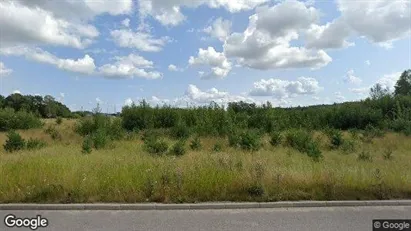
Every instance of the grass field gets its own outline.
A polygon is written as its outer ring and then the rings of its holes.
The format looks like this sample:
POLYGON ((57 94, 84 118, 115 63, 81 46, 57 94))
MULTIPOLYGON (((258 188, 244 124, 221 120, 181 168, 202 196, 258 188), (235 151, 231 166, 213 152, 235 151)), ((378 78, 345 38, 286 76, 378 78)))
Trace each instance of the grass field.
MULTIPOLYGON (((138 138, 113 142, 107 149, 95 150, 90 154, 83 154, 81 146, 83 138, 73 131, 75 120, 66 120, 60 125, 56 125, 54 120, 47 120, 45 127, 52 123, 62 136, 62 140, 54 140, 41 129, 34 129, 18 132, 25 138, 36 138, 46 141, 48 145, 43 149, 31 151, 26 150, 7 154, 1 147, 0 158, 0 203, 25 202, 51 203, 108 202, 157 202, 172 203, 214 201, 268 201, 291 200, 351 200, 411 198, 411 137, 387 132, 384 137, 373 139, 371 143, 358 141, 358 148, 354 152, 346 153, 328 148, 326 138, 322 133, 315 134, 322 140, 321 147, 324 158, 318 162, 314 162, 307 156, 285 146, 272 147, 266 138, 263 149, 255 152, 248 152, 228 147, 228 142, 219 138, 202 138, 203 149, 199 151, 189 151, 181 157, 169 156, 152 156, 143 150, 143 142, 138 138), (358 160, 360 152, 370 153, 372 161, 358 160), (212 151, 214 144, 220 142, 224 145, 221 152, 212 151), (383 155, 391 150, 394 158, 387 160, 383 155)), ((5 143, 6 133, 0 133, 0 144, 5 143)), ((177 141, 167 140, 172 143, 177 141)))

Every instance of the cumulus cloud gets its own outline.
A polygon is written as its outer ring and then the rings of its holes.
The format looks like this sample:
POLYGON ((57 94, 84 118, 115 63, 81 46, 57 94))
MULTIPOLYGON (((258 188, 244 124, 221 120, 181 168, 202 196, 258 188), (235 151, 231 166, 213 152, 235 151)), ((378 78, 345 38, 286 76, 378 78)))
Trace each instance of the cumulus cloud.
POLYGON ((364 95, 369 94, 367 93, 371 90, 370 89, 369 87, 363 87, 361 88, 349 88, 349 91, 355 94, 360 95, 364 95))
POLYGON ((124 103, 124 106, 131 106, 133 104, 133 100, 131 98, 127 98, 124 103))
POLYGON ((14 71, 11 69, 7 68, 3 62, 0 62, 0 77, 3 76, 5 76, 10 74, 14 71))
POLYGON ((382 76, 381 78, 377 80, 377 83, 381 84, 383 88, 387 88, 391 91, 393 91, 396 84, 396 83, 401 75, 401 72, 395 72, 393 73, 387 74, 382 76))
POLYGON ((183 71, 183 69, 176 66, 177 65, 171 64, 168 66, 168 70, 174 72, 178 72, 183 71))
POLYGON ((221 41, 225 41, 226 39, 229 35, 231 30, 232 24, 229 20, 225 20, 221 18, 217 18, 210 26, 207 27, 202 31, 210 35, 211 37, 219 39, 221 41))
POLYGON ((355 76, 354 74, 354 70, 352 69, 350 69, 347 73, 345 77, 344 76, 344 81, 347 83, 351 84, 360 85, 362 83, 362 79, 359 79, 361 78, 355 76))
POLYGON ((19 90, 15 90, 11 93, 14 94, 21 94, 21 91, 19 90))
POLYGON ((227 57, 239 58, 239 64, 252 68, 264 70, 270 69, 289 68, 319 68, 325 66, 333 60, 324 50, 307 49, 306 47, 293 47, 290 42, 299 38, 299 32, 306 29, 312 24, 318 22, 319 14, 315 8, 306 6, 304 3, 292 0, 288 0, 271 7, 262 7, 258 9, 256 13, 250 17, 248 28, 242 33, 234 33, 229 36, 225 42, 224 47, 224 51, 227 57))
POLYGON ((370 60, 366 60, 365 63, 366 65, 370 66, 371 64, 370 60))
POLYGON ((135 48, 142 51, 151 52, 157 52, 162 50, 162 48, 171 40, 167 37, 155 38, 150 33, 142 31, 133 31, 130 29, 122 29, 118 30, 114 30, 110 32, 111 36, 116 44, 121 47, 130 48, 135 48))
POLYGON ((91 44, 92 40, 100 34, 95 27, 91 25, 79 22, 73 22, 68 20, 55 17, 53 13, 38 7, 33 8, 23 5, 16 1, 0 1, 0 20, 1 28, 0 39, 2 42, 1 47, 12 46, 20 44, 46 44, 68 46, 78 48, 83 48, 91 44))
POLYGON ((120 57, 118 56, 113 59, 117 60, 111 64, 106 64, 98 68, 99 73, 107 77, 114 78, 129 78, 140 77, 148 79, 157 79, 162 78, 162 73, 156 71, 146 70, 147 69, 153 69, 153 62, 146 59, 138 55, 134 54, 129 55, 120 57))
POLYGON ((365 37, 372 42, 384 44, 389 44, 396 40, 409 36, 411 31, 410 23, 411 19, 411 1, 394 1, 390 0, 372 1, 361 1, 341 0, 337 0, 338 9, 341 13, 343 19, 357 35, 365 37))
POLYGON ((227 58, 222 52, 217 52, 213 47, 209 47, 206 49, 201 49, 200 47, 197 57, 190 56, 189 61, 189 65, 204 65, 211 66, 211 71, 208 73, 204 73, 202 76, 203 80, 204 79, 223 78, 225 77, 229 74, 232 68, 232 65, 227 58))
POLYGON ((175 0, 171 1, 159 0, 139 0, 139 10, 140 14, 143 19, 148 16, 150 16, 161 23, 166 26, 175 26, 179 24, 184 21, 186 17, 181 11, 182 7, 192 8, 196 8, 200 6, 205 5, 211 8, 223 8, 231 12, 237 12, 245 10, 250 10, 261 4, 268 2, 270 0, 239 0, 235 1, 219 0, 175 0))
POLYGON ((87 54, 82 58, 76 60, 72 59, 63 59, 59 58, 52 54, 39 48, 33 48, 22 46, 13 46, 15 47, 0 48, 0 54, 2 55, 11 56, 9 55, 18 56, 24 56, 28 59, 43 63, 45 63, 53 65, 60 69, 73 72, 85 74, 89 74, 93 73, 96 67, 94 63, 94 59, 87 54))
POLYGON ((256 101, 250 97, 238 95, 233 95, 227 92, 221 91, 215 88, 212 88, 208 90, 202 90, 195 85, 190 84, 183 95, 179 97, 172 99, 161 99, 155 96, 150 99, 149 103, 156 105, 170 104, 174 106, 181 107, 194 106, 198 106, 207 105, 213 102, 221 105, 225 105, 231 102, 237 102, 242 101, 252 103, 256 101))
POLYGON ((306 47, 309 48, 325 49, 340 48, 344 48, 355 45, 354 43, 348 42, 347 39, 351 34, 351 30, 347 24, 341 19, 338 19, 323 25, 312 24, 305 34, 306 36, 306 47))
POLYGON ((323 88, 319 86, 318 82, 315 78, 301 77, 294 81, 290 81, 272 78, 267 80, 263 79, 259 81, 254 83, 254 88, 250 91, 249 95, 254 96, 272 96, 278 99, 284 99, 294 97, 298 95, 312 95, 318 93, 323 88))

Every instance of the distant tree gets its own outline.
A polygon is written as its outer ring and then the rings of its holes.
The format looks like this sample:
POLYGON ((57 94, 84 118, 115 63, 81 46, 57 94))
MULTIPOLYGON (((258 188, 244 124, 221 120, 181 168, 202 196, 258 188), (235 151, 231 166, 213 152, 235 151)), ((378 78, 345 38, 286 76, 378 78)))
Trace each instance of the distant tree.
POLYGON ((411 69, 404 71, 401 75, 395 86, 395 93, 394 91, 395 96, 402 95, 411 95, 411 69))
POLYGON ((389 87, 385 88, 384 89, 380 83, 376 83, 370 90, 370 98, 374 100, 380 99, 386 96, 390 95, 390 92, 388 88, 389 87))

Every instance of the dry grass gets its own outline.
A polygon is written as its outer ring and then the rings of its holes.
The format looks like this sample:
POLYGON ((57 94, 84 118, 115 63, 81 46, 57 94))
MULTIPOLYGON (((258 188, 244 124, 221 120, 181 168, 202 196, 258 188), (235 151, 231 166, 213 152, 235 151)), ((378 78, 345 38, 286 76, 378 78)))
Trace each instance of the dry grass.
MULTIPOLYGON (((42 150, 5 153, 1 148, 0 159, 0 203, 20 202, 57 203, 90 202, 125 202, 129 203, 150 201, 163 202, 238 201, 316 200, 371 199, 411 198, 411 138, 391 133, 382 138, 375 139, 373 143, 363 143, 355 153, 344 154, 339 151, 333 151, 323 148, 324 159, 317 164, 308 157, 291 149, 281 147, 275 148, 267 144, 262 150, 252 153, 229 148, 226 143, 222 152, 216 153, 212 151, 213 144, 222 140, 215 138, 202 139, 203 149, 197 152, 190 151, 182 157, 154 157, 144 152, 140 140, 115 142, 110 149, 94 151, 88 155, 81 154, 81 137, 73 132, 74 120, 66 120, 59 126, 52 120, 46 122, 45 129, 49 125, 55 126, 62 135, 62 140, 52 140, 49 135, 44 133, 44 129, 36 129, 20 132, 25 139, 31 137, 45 140, 49 145, 42 150), (373 157, 373 162, 359 161, 356 155, 363 150, 369 151, 373 157), (393 160, 385 160, 382 155, 387 148, 393 150, 393 160), (255 195, 249 190, 254 187, 263 189, 263 195, 255 195)), ((0 134, 0 143, 4 143, 6 134, 0 134)))

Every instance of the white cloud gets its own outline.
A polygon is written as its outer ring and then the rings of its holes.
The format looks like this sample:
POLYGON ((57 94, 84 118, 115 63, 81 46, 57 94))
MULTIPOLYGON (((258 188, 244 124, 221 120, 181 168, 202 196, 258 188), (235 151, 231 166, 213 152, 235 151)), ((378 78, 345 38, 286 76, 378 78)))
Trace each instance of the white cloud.
POLYGON ((128 27, 130 26, 130 20, 131 19, 128 18, 124 19, 121 23, 123 26, 128 27))
POLYGON ((229 20, 225 20, 221 18, 217 18, 212 24, 202 31, 210 35, 211 37, 219 39, 221 41, 225 41, 226 39, 229 35, 231 30, 232 24, 229 20))
POLYGON ((284 99, 294 97, 298 95, 312 95, 318 93, 323 88, 319 86, 318 81, 313 78, 301 77, 294 81, 290 81, 272 78, 267 80, 263 79, 259 81, 254 83, 254 88, 250 91, 249 95, 254 96, 272 96, 278 99, 284 99))
POLYGON ((366 65, 370 66, 371 64, 370 60, 366 60, 365 63, 366 65))
POLYGON ((177 72, 183 71, 183 69, 176 66, 177 65, 171 64, 168 66, 168 70, 170 71, 177 72))
POLYGON ((185 92, 182 96, 172 99, 161 99, 155 96, 152 97, 149 101, 150 104, 158 105, 169 104, 179 107, 196 106, 207 105, 214 102, 220 105, 225 105, 230 102, 237 102, 242 101, 250 103, 256 102, 255 100, 249 97, 245 96, 237 95, 233 95, 227 92, 221 91, 215 88, 212 88, 208 90, 201 90, 195 85, 190 84, 185 92))
POLYGON ((318 13, 316 9, 312 7, 307 7, 304 3, 292 0, 288 0, 271 7, 260 7, 255 14, 250 17, 248 28, 242 33, 234 33, 229 36, 224 45, 224 51, 228 58, 235 57, 239 59, 239 64, 252 68, 264 70, 270 69, 289 68, 320 68, 327 65, 333 59, 323 50, 308 49, 304 47, 294 47, 290 45, 290 42, 299 38, 298 32, 306 30, 312 24, 318 21, 318 13))
POLYGON ((162 49, 170 40, 168 37, 154 38, 150 33, 139 31, 134 32, 130 29, 122 29, 118 30, 114 30, 110 32, 111 35, 114 41, 118 46, 128 48, 135 48, 142 51, 151 52, 157 52, 162 50, 162 49))
POLYGON ((51 12, 38 7, 31 8, 21 4, 16 1, 0 1, 0 20, 1 28, 0 39, 2 42, 1 46, 3 47, 12 46, 20 44, 46 44, 68 46, 78 48, 83 48, 92 43, 93 39, 97 37, 100 34, 94 26, 80 22, 69 21, 69 20, 58 18, 51 12))
POLYGON ((148 16, 151 16, 162 24, 166 26, 175 26, 183 22, 186 18, 181 11, 182 7, 192 8, 196 8, 202 5, 205 5, 211 8, 224 8, 230 12, 237 12, 245 10, 250 10, 261 4, 268 2, 270 0, 238 0, 234 1, 220 0, 171 0, 173 1, 165 0, 139 0, 139 10, 140 14, 143 19, 148 16))
POLYGON ((401 1, 403 0, 395 1, 390 0, 368 1, 337 0, 338 9, 341 11, 342 19, 358 36, 364 36, 372 42, 381 44, 386 47, 390 47, 392 42, 396 40, 410 36, 411 29, 410 25, 411 17, 411 1, 401 1))
POLYGON ((393 73, 384 75, 384 76, 379 79, 378 79, 377 83, 381 84, 383 88, 387 88, 391 90, 389 91, 393 91, 396 84, 396 83, 401 75, 401 72, 395 72, 393 73))
POLYGON ((11 93, 14 94, 22 94, 20 90, 15 90, 11 93))
POLYGON ((134 54, 130 54, 129 56, 117 57, 113 58, 117 61, 112 64, 106 64, 98 68, 99 73, 107 77, 116 78, 127 78, 140 77, 148 79, 157 79, 162 78, 162 73, 155 71, 147 71, 146 69, 153 69, 153 62, 149 61, 142 57, 134 54))
POLYGON ((227 76, 231 70, 232 69, 232 65, 222 52, 221 53, 216 51, 213 47, 209 47, 206 49, 201 49, 200 47, 197 57, 190 56, 189 61, 189 65, 206 65, 211 66, 211 72, 202 75, 202 78, 206 79, 219 78, 223 78, 227 76))
POLYGON ((347 73, 344 79, 345 82, 348 83, 352 84, 359 85, 362 83, 362 79, 359 78, 354 75, 354 70, 352 69, 350 69, 347 73))
POLYGON ((125 106, 131 106, 133 104, 133 100, 131 98, 127 98, 124 103, 125 106))
POLYGON ((61 98, 65 98, 65 93, 61 93, 59 94, 61 98))
POLYGON ((52 54, 39 48, 33 48, 22 46, 13 46, 15 47, 0 48, 0 54, 8 56, 10 55, 19 56, 24 56, 29 59, 39 62, 53 65, 60 69, 84 74, 90 74, 94 72, 95 68, 94 59, 87 54, 82 58, 76 60, 72 59, 63 59, 59 58, 52 54))
POLYGON ((11 69, 7 68, 3 62, 0 62, 0 77, 3 76, 5 76, 10 74, 14 71, 11 69))
POLYGON ((321 26, 314 24, 312 24, 310 28, 306 31, 306 47, 309 48, 325 49, 338 48, 344 48, 355 45, 351 43, 346 40, 351 34, 351 30, 342 19, 337 19, 333 21, 321 26))

